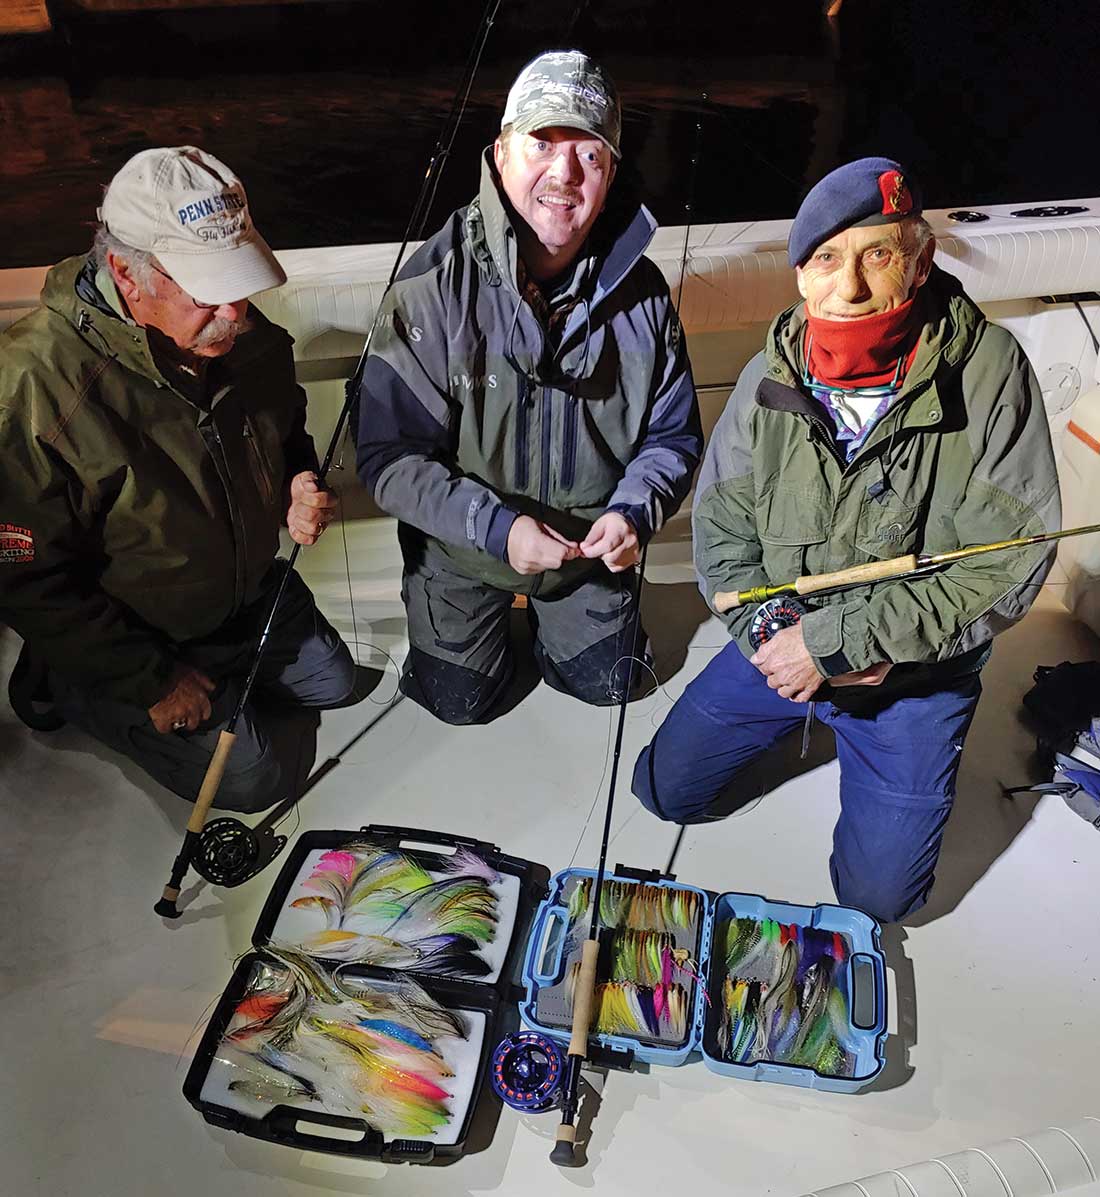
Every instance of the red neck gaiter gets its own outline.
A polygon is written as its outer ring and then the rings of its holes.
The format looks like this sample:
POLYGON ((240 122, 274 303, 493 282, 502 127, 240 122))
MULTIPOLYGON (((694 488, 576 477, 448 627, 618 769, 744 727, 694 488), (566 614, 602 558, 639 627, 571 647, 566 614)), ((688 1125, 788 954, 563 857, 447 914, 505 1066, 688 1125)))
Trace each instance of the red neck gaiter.
POLYGON ((806 341, 809 371, 813 377, 828 385, 843 389, 890 384, 897 372, 899 358, 903 358, 902 375, 909 368, 915 355, 921 322, 915 309, 915 296, 895 309, 851 321, 833 320, 807 315, 806 341))

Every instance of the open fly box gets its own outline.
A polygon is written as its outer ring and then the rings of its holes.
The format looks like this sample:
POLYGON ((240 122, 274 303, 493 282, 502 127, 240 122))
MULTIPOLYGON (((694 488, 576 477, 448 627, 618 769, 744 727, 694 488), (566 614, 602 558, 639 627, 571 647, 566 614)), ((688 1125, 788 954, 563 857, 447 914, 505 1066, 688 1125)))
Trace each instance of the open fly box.
MULTIPOLYGON (((698 1051, 709 1069, 722 1075, 851 1093, 869 1084, 884 1067, 887 1011, 884 960, 877 922, 862 911, 830 904, 798 906, 741 893, 715 893, 676 883, 672 877, 618 867, 606 876, 602 895, 595 1037, 608 1051, 655 1064, 680 1065, 698 1051)), ((572 1018, 572 984, 590 927, 594 870, 570 869, 557 873, 534 920, 524 968, 523 1022, 535 1030, 567 1042, 572 1018)))
POLYGON ((205 1030, 184 1085, 186 1099, 212 1124, 296 1148, 402 1162, 426 1163, 463 1154, 494 1046, 514 1024, 522 957, 535 909, 546 894, 546 868, 502 853, 493 845, 465 837, 387 826, 308 832, 297 840, 275 881, 252 936, 253 951, 240 961, 205 1030), (379 1067, 376 1050, 383 1034, 385 1068, 379 1067))

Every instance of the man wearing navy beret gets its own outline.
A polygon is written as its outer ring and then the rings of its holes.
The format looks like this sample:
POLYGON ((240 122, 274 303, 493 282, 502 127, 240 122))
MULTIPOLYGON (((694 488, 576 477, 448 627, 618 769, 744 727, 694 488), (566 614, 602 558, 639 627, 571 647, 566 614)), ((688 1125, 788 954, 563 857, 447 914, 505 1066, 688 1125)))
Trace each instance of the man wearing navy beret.
MULTIPOLYGON (((714 431, 698 481, 693 515, 695 563, 705 597, 912 553, 940 551, 1056 530, 1061 525, 1057 478, 1039 386, 1023 351, 1009 332, 988 322, 953 277, 934 265, 935 238, 921 215, 920 190, 905 168, 886 158, 866 158, 838 168, 813 187, 797 213, 787 246, 803 301, 780 314, 769 329, 764 350, 747 365, 714 431)), ((748 764, 816 714, 834 730, 841 773, 840 806, 830 866, 837 899, 889 922, 901 919, 926 902, 954 793, 961 751, 980 693, 980 673, 996 634, 1024 616, 1053 560, 1050 548, 1039 546, 953 564, 940 572, 816 597, 800 621, 755 647, 750 637, 756 608, 736 608, 723 615, 732 639, 685 691, 635 765, 634 792, 661 819, 697 821, 748 764)))

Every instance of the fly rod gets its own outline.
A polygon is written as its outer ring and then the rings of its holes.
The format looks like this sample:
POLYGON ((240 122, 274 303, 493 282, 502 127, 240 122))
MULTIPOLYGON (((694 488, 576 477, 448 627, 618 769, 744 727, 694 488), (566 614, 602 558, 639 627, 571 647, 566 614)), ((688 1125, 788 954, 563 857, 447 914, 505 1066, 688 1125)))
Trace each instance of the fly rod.
POLYGON ((738 591, 720 591, 715 593, 712 606, 720 614, 746 605, 764 603, 774 598, 791 595, 801 596, 866 585, 889 579, 902 579, 923 574, 938 567, 985 554, 1036 545, 1070 537, 1100 532, 1100 523, 1049 533, 968 547, 935 554, 911 554, 896 558, 872 562, 825 574, 804 576, 787 583, 771 586, 760 586, 738 591))
MULTIPOLYGON (((648 547, 643 548, 638 567, 638 587, 626 675, 622 686, 599 860, 591 898, 591 919, 588 937, 584 943, 575 990, 573 1013, 562 1096, 561 1118, 550 1160, 561 1167, 575 1167, 579 1162, 576 1155, 576 1117, 579 1107, 579 1085, 581 1069, 589 1051, 589 1037, 596 1005, 597 970, 600 956, 599 937, 601 892, 603 887, 622 742, 631 687, 632 665, 637 656, 639 634, 641 627, 641 604, 648 547)), ((696 135, 689 176, 687 200, 685 204, 686 222, 674 318, 679 321, 692 220, 696 177, 701 154, 703 124, 701 118, 696 125, 696 135)))
POLYGON ((591 897, 591 918, 588 936, 583 946, 579 973, 576 981, 570 1039, 567 1051, 565 1076, 562 1091, 561 1118, 550 1160, 561 1167, 574 1167, 579 1163, 575 1152, 580 1073, 589 1052, 589 1039, 596 1002, 597 969, 600 952, 599 938, 601 894, 604 882, 618 772, 627 706, 630 697, 633 661, 636 657, 641 619, 641 601, 647 551, 647 546, 643 549, 638 568, 638 585, 630 648, 621 693, 599 860, 591 897))
MULTIPOLYGON (((202 875, 216 884, 240 885, 268 862, 260 859, 259 841, 251 829, 236 819, 223 818, 206 828, 206 818, 216 797, 235 741, 235 730, 250 696, 285 589, 302 546, 295 542, 254 653, 252 665, 231 718, 219 736, 186 827, 183 842, 171 868, 170 877, 153 909, 164 918, 175 919, 181 915, 177 903, 186 871, 195 863, 202 875), (204 831, 217 830, 217 836, 204 838, 204 831)), ((419 238, 429 214, 441 171, 455 139, 484 49, 502 0, 488 0, 457 91, 429 163, 384 292, 374 316, 357 367, 346 385, 344 402, 319 471, 318 480, 322 487, 337 451, 347 420, 357 399, 360 381, 388 291, 392 288, 409 242, 419 238)))

